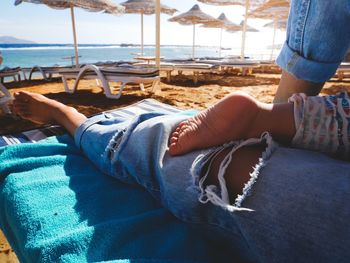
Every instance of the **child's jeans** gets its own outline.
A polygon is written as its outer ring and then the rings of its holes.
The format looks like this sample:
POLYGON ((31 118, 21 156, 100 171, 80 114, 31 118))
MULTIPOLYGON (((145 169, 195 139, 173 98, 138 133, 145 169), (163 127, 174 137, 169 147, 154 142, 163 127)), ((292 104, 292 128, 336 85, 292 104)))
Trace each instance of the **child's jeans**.
POLYGON ((321 83, 326 81, 332 77, 345 55, 350 46, 350 27, 348 26, 350 22, 350 0, 291 0, 291 7, 288 21, 287 34, 287 38, 279 55, 276 62, 282 68, 299 79, 305 80, 317 83, 321 83))
MULTIPOLYGON (((127 183, 138 184, 147 189, 152 196, 177 217, 199 229, 206 237, 218 239, 217 245, 228 247, 239 258, 247 262, 346 262, 350 257, 350 229, 348 225, 350 218, 350 163, 332 159, 320 153, 280 147, 273 142, 269 134, 263 134, 261 138, 238 142, 233 142, 223 146, 190 153, 182 156, 172 157, 168 155, 168 139, 174 127, 187 116, 178 115, 164 115, 160 113, 148 113, 129 120, 102 114, 88 120, 76 130, 75 141, 88 157, 103 172, 127 183), (242 196, 238 196, 234 204, 229 203, 224 179, 220 187, 204 184, 204 169, 216 153, 226 147, 233 151, 242 145, 258 143, 262 141, 267 145, 266 149, 243 190, 242 196)), ((236 262, 233 257, 226 262, 236 262)))

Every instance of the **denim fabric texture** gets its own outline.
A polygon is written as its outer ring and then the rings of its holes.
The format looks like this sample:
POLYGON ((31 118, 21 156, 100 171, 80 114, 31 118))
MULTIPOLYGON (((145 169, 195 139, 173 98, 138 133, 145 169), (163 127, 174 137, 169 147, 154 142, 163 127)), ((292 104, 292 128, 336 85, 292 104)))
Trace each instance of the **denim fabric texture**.
POLYGON ((278 57, 276 62, 280 67, 299 79, 319 83, 325 82, 333 76, 337 68, 343 59, 350 46, 350 27, 346 26, 350 23, 350 0, 335 0, 331 1, 323 0, 292 0, 287 29, 287 35, 286 40, 278 57))
POLYGON ((350 258, 350 229, 348 225, 350 218, 350 208, 348 204, 350 197, 350 163, 336 160, 319 153, 276 146, 273 153, 261 161, 262 165, 254 170, 254 183, 249 186, 249 193, 240 200, 240 207, 218 205, 213 202, 200 202, 201 190, 198 182, 206 162, 199 162, 218 150, 218 147, 192 152, 183 156, 173 157, 168 155, 168 141, 170 133, 177 124, 187 117, 180 114, 166 115, 159 113, 147 113, 130 120, 110 119, 104 115, 88 121, 78 128, 75 138, 78 145, 98 168, 108 174, 124 182, 141 185, 159 202, 181 220, 201 230, 204 235, 217 240, 219 245, 229 245, 229 249, 243 260, 250 262, 344 262, 350 258))

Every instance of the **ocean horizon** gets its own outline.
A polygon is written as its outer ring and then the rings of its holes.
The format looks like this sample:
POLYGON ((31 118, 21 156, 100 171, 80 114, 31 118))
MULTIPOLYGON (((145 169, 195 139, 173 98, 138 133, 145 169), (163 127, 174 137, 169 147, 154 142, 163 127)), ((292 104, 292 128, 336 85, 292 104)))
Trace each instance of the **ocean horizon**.
MULTIPOLYGON (((1 68, 8 67, 25 67, 42 66, 65 65, 72 65, 72 61, 71 57, 74 56, 74 46, 71 44, 49 44, 32 43, 28 44, 0 44, 0 50, 4 59, 1 68)), ((110 61, 132 61, 136 55, 140 53, 141 49, 138 44, 79 44, 79 63, 83 64, 110 61)), ((189 59, 192 55, 192 46, 182 45, 161 45, 161 57, 168 59, 189 59)), ((219 57, 219 47, 211 46, 196 46, 195 51, 195 57, 219 57)), ((267 59, 270 55, 271 50, 263 49, 246 51, 247 57, 258 59, 267 59)), ((229 56, 238 56, 240 53, 240 48, 226 48, 220 52, 222 57, 229 56)), ((155 53, 155 45, 144 45, 144 56, 153 56, 155 53)))

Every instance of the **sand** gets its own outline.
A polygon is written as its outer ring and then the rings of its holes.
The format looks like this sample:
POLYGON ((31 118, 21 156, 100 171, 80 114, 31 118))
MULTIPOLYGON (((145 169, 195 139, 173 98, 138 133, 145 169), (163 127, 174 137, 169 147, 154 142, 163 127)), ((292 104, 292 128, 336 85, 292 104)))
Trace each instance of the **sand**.
MULTIPOLYGON (((187 109, 192 108, 201 110, 211 105, 228 94, 235 91, 244 91, 264 102, 272 102, 275 93, 279 82, 280 77, 279 70, 274 70, 267 73, 262 73, 258 70, 252 75, 246 76, 242 76, 238 74, 210 74, 200 75, 199 81, 196 85, 193 83, 191 75, 173 76, 171 83, 167 83, 165 78, 161 78, 160 89, 152 93, 148 87, 144 93, 136 86, 128 86, 124 91, 122 97, 118 100, 107 99, 103 93, 102 89, 96 85, 96 81, 81 81, 78 91, 74 94, 68 94, 64 92, 63 84, 59 78, 49 82, 39 80, 35 81, 24 81, 20 83, 5 83, 11 93, 21 90, 25 90, 40 93, 74 107, 83 113, 88 116, 103 111, 125 106, 147 98, 152 98, 160 101, 180 108, 187 109)), ((38 127, 30 122, 6 116, 0 113, 0 134, 13 133, 38 127)), ((321 95, 329 95, 341 91, 345 91, 350 92, 350 80, 348 79, 341 82, 336 79, 333 79, 326 83, 321 95)), ((15 255, 0 231, 0 262, 17 262, 15 255)))

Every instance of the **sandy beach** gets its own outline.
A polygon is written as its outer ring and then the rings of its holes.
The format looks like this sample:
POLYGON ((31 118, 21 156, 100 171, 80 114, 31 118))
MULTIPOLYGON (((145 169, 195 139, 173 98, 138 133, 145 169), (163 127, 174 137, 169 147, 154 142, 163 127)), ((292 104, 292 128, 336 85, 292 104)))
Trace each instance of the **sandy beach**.
MULTIPOLYGON (((267 73, 261 73, 258 68, 252 75, 242 76, 236 73, 228 74, 218 74, 216 73, 200 75, 198 83, 194 85, 191 74, 179 76, 175 75, 169 84, 164 75, 161 79, 161 83, 154 93, 147 87, 145 92, 140 91, 139 86, 129 86, 124 90, 121 99, 115 100, 106 98, 101 88, 97 86, 96 82, 92 80, 82 80, 76 93, 72 94, 65 93, 60 77, 49 82, 43 80, 25 81, 18 83, 5 83, 11 93, 21 90, 25 90, 40 93, 71 106, 75 107, 81 112, 88 116, 104 111, 126 106, 149 97, 182 109, 203 109, 211 105, 231 92, 240 91, 246 92, 263 102, 272 102, 279 82, 280 76, 279 70, 273 70, 267 73)), ((10 117, 0 113, 0 134, 16 133, 17 132, 34 128, 38 126, 26 121, 10 117)), ((350 91, 350 82, 346 79, 342 82, 334 78, 326 83, 321 95, 334 94, 340 91, 350 91)), ((69 84, 73 86, 73 81, 69 84)), ((114 87, 118 88, 117 83, 114 87)))
MULTIPOLYGON (((40 93, 74 107, 83 113, 88 116, 103 111, 123 107, 147 98, 152 98, 179 108, 186 109, 203 109, 211 105, 228 94, 235 91, 244 91, 264 102, 272 102, 275 93, 280 79, 280 73, 278 69, 267 73, 262 73, 257 70, 252 75, 246 76, 242 76, 239 74, 210 74, 200 75, 198 84, 194 85, 192 79, 192 75, 174 76, 171 83, 167 83, 165 77, 162 77, 160 85, 158 89, 155 93, 150 92, 150 88, 146 88, 146 92, 142 92, 137 86, 129 86, 125 89, 121 98, 117 100, 107 99, 103 93, 102 89, 96 85, 96 81, 82 81, 76 94, 65 94, 62 81, 58 78, 50 82, 40 80, 30 81, 24 81, 20 83, 5 83, 11 93, 21 90, 25 90, 40 93)), ((0 116, 0 133, 3 134, 13 133, 34 128, 38 126, 26 121, 18 119, 14 119, 1 113, 0 116)), ((325 95, 334 94, 340 91, 345 91, 350 92, 350 80, 338 81, 335 77, 326 83, 321 95, 325 95)), ((0 262, 18 262, 14 253, 0 231, 0 262)))

